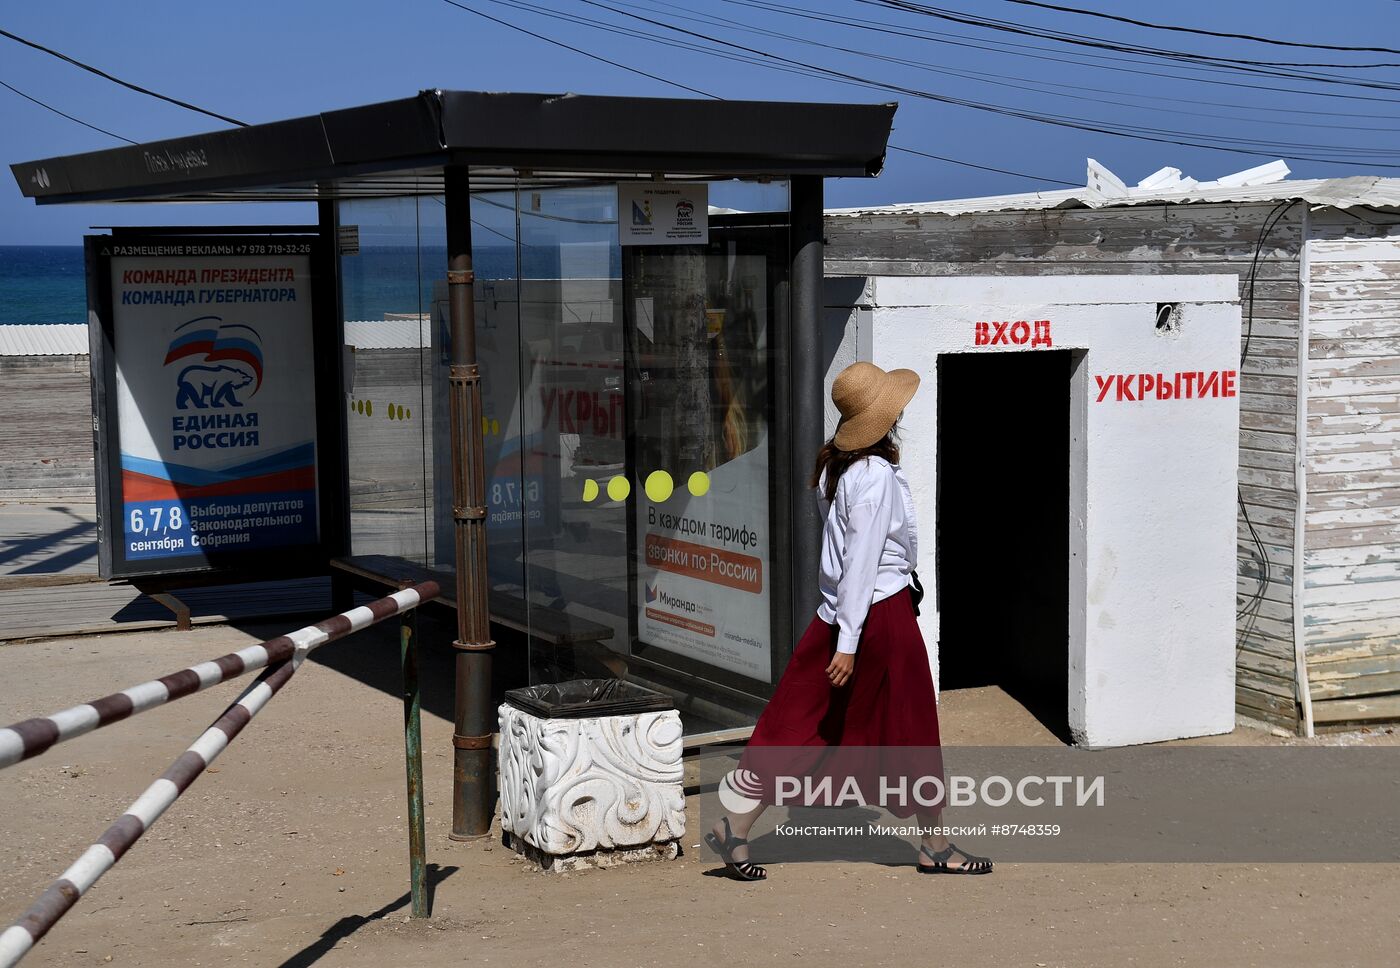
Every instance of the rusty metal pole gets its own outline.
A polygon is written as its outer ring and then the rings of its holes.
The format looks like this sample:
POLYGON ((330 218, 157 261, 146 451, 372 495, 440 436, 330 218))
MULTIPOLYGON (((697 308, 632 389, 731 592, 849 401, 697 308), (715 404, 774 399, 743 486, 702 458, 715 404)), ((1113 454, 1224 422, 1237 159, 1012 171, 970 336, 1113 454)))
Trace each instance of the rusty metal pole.
POLYGON ((419 679, 419 648, 417 638, 417 610, 402 614, 400 626, 401 662, 404 719, 409 837, 411 910, 413 918, 425 918, 429 916, 426 868, 424 799, 421 742, 421 705, 419 679))
POLYGON ((445 193, 451 359, 449 377, 449 397, 455 539, 457 624, 455 674, 453 812, 451 840, 467 840, 487 834, 494 813, 495 778, 492 760, 491 686, 494 643, 490 637, 487 597, 486 524, 481 388, 476 352, 469 174, 466 166, 448 166, 445 170, 445 193))

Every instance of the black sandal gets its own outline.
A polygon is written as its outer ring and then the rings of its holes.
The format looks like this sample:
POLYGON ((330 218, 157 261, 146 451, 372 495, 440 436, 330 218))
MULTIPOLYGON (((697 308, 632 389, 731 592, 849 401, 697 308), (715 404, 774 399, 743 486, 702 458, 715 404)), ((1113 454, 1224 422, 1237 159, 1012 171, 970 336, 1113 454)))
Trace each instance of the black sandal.
POLYGON ((744 881, 757 881, 766 879, 766 868, 748 861, 738 861, 732 857, 733 848, 748 844, 747 839, 735 837, 730 826, 729 819, 726 815, 723 819, 725 830, 725 838, 722 842, 712 831, 705 834, 705 841, 723 860, 730 872, 737 878, 744 881))
POLYGON ((993 872, 993 863, 989 858, 968 854, 950 842, 947 848, 936 852, 929 849, 927 845, 921 845, 920 853, 928 856, 933 862, 932 866, 915 863, 919 874, 985 874, 993 872), (963 863, 956 867, 950 866, 948 862, 955 852, 963 858, 963 863))

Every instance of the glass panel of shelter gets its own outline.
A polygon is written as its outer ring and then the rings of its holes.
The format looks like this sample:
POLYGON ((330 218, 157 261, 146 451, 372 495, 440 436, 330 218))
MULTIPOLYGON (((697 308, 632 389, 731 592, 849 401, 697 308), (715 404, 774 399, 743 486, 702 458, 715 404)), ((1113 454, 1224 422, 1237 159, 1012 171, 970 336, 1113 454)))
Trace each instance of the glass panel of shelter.
POLYGON ((628 563, 625 446, 626 419, 616 187, 606 184, 519 191, 521 312, 520 343, 524 472, 518 503, 522 516, 529 627, 529 665, 531 682, 626 674, 614 657, 625 653, 628 633, 628 563))
MULTIPOLYGON (((787 308, 788 220, 787 185, 720 182, 709 185, 709 240, 706 244, 621 246, 618 233, 618 192, 613 184, 519 191, 519 341, 518 476, 494 474, 487 490, 491 514, 519 518, 527 623, 531 682, 618 675, 675 695, 689 734, 750 724, 791 646, 775 640, 787 596, 775 591, 771 512, 775 497, 779 449, 773 435, 773 328, 787 308)), ((492 544, 492 562, 516 551, 492 544)), ((494 368, 482 354, 484 384, 494 368)))
MULTIPOLYGON (((706 244, 621 246, 617 188, 613 183, 474 193, 472 219, 477 346, 482 375, 490 600, 504 686, 583 677, 623 677, 673 694, 689 735, 751 723, 791 651, 788 595, 772 523, 785 510, 784 451, 774 433, 777 332, 786 328, 789 249, 786 183, 711 182, 706 244)), ((450 339, 446 285, 445 209, 439 196, 342 203, 341 224, 359 226, 360 253, 341 258, 347 322, 348 366, 353 552, 438 569, 449 582, 455 567, 447 399, 450 339)))
POLYGON ((432 543, 432 475, 425 449, 431 436, 435 396, 430 392, 433 374, 429 320, 435 279, 446 277, 445 212, 440 199, 410 196, 382 199, 346 200, 339 205, 341 224, 357 229, 359 249, 340 255, 346 350, 345 367, 352 552, 357 555, 377 555, 424 565, 430 562, 432 543))

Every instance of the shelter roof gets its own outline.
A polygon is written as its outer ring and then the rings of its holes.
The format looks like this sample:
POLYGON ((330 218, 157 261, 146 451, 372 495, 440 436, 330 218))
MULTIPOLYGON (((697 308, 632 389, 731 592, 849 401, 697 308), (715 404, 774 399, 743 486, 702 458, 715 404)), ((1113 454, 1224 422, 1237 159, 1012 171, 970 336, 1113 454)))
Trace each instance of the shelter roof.
POLYGON ((23 194, 41 204, 101 201, 315 200, 333 197, 370 197, 442 193, 443 165, 469 165, 474 189, 652 177, 713 178, 799 175, 869 177, 882 170, 895 105, 675 99, 427 90, 414 97, 278 121, 81 154, 18 163, 10 166, 23 194))

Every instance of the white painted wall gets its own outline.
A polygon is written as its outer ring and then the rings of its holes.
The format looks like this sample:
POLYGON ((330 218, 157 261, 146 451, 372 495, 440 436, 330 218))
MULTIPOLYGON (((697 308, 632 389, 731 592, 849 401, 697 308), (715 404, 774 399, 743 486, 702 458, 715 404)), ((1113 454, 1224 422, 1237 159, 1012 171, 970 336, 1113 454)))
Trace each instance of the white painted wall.
MULTIPOLYGON (((879 277, 866 280, 862 290, 846 280, 828 280, 828 314, 845 302, 846 330, 833 347, 828 381, 854 358, 868 358, 885 368, 910 367, 922 374, 922 388, 905 412, 902 460, 917 502, 921 535, 936 535, 937 363, 938 354, 1038 352, 1029 345, 977 346, 976 321, 1050 320, 1053 348, 1084 351, 1071 384, 1071 489, 1070 668, 1069 724, 1079 742, 1089 745, 1121 745, 1227 732, 1234 727, 1235 536, 1239 396, 1118 402, 1114 387, 1100 403, 1097 376, 1238 370, 1241 321, 1235 275, 984 278, 879 277), (1163 336, 1154 326, 1158 302, 1181 303, 1179 326, 1163 336)), ((938 613, 932 541, 920 550, 928 605, 919 619, 937 678, 938 613)), ((1006 607, 1015 607, 1014 589, 1006 589, 1006 607)), ((996 508, 978 508, 968 513, 997 514, 996 508)), ((828 411, 828 433, 836 422, 828 411)))

